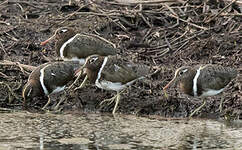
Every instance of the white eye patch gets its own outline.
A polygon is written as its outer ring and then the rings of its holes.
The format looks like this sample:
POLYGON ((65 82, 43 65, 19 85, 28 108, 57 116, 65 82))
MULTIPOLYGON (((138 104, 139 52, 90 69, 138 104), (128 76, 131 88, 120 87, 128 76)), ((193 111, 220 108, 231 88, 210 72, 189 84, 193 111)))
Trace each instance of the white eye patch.
POLYGON ((189 69, 185 69, 181 71, 184 73, 188 71, 188 70, 189 69))
POLYGON ((91 64, 92 63, 95 62, 98 58, 99 57, 97 57, 90 59, 91 64))
POLYGON ((61 32, 63 32, 63 33, 67 31, 67 29, 62 29, 61 32))
POLYGON ((184 69, 179 71, 178 72, 177 70, 176 75, 180 76, 184 74, 184 73, 188 71, 188 69, 184 69))

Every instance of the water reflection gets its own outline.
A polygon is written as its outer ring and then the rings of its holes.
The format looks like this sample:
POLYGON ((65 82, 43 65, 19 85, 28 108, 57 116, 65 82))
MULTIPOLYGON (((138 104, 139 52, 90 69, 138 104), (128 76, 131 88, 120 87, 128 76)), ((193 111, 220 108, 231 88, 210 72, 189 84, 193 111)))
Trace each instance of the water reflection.
POLYGON ((68 149, 77 150, 116 150, 120 149, 125 150, 136 149, 140 150, 165 149, 177 149, 181 150, 190 149, 194 150, 205 149, 239 149, 242 145, 242 124, 240 120, 229 124, 221 120, 220 121, 210 120, 185 120, 180 119, 174 120, 160 119, 156 117, 156 119, 151 119, 142 117, 128 116, 118 116, 116 119, 109 115, 91 114, 62 114, 58 115, 50 114, 35 114, 23 112, 17 112, 13 113, 7 113, 1 114, 0 123, 0 149, 21 149, 60 150, 64 150, 68 149))

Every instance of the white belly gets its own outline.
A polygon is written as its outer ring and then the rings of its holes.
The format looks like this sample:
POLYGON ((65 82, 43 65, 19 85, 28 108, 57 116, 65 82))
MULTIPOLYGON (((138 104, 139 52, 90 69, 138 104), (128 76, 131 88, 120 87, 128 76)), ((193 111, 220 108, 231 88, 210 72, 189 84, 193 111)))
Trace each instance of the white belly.
POLYGON ((108 90, 120 91, 124 89, 128 86, 135 82, 137 80, 133 80, 125 84, 123 84, 119 82, 112 82, 103 80, 100 82, 97 80, 95 83, 96 86, 103 89, 108 90))
MULTIPOLYGON (((131 81, 125 84, 123 84, 120 82, 113 82, 105 80, 101 80, 100 82, 101 74, 101 73, 104 67, 105 66, 108 59, 108 57, 105 57, 102 65, 98 73, 97 80, 96 78, 95 85, 98 87, 102 89, 109 90, 120 91, 124 89, 125 88, 130 85, 138 79, 136 79, 131 81)), ((144 77, 140 77, 140 79, 142 78, 144 77)))
POLYGON ((61 86, 63 87, 57 87, 54 91, 53 89, 52 93, 57 93, 63 91, 65 88, 65 86, 61 86))
POLYGON ((212 96, 216 95, 220 93, 225 89, 223 88, 219 90, 217 90, 209 89, 200 96, 201 97, 212 96))
POLYGON ((96 86, 103 89, 108 90, 120 91, 128 86, 125 85, 121 85, 123 84, 119 82, 114 82, 116 83, 112 82, 103 80, 104 81, 98 82, 96 82, 96 86))

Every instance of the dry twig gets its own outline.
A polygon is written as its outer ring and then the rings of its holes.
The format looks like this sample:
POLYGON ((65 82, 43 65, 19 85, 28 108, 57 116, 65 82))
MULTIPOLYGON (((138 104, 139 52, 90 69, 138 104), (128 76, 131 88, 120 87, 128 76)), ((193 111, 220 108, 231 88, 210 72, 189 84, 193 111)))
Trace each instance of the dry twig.
POLYGON ((180 18, 177 16, 170 14, 168 14, 168 16, 178 19, 183 22, 187 23, 187 24, 200 29, 207 30, 209 29, 205 27, 202 27, 200 26, 185 20, 180 18))
POLYGON ((235 2, 238 0, 234 0, 225 7, 221 10, 215 15, 212 17, 213 16, 208 17, 211 19, 208 19, 204 22, 207 23, 208 23, 213 20, 223 12, 228 8, 235 2))
POLYGON ((106 3, 116 5, 121 5, 125 6, 136 5, 140 4, 145 5, 162 5, 164 3, 183 3, 181 4, 186 3, 182 0, 153 0, 147 1, 149 0, 144 1, 128 0, 115 0, 118 2, 111 2, 103 1, 106 3))
POLYGON ((2 60, 4 61, 0 61, 0 65, 9 65, 18 66, 23 73, 27 74, 29 74, 25 72, 25 70, 30 71, 30 72, 37 68, 37 67, 29 65, 21 64, 18 62, 14 62, 6 60, 2 60))
POLYGON ((12 88, 10 88, 10 85, 4 82, 0 82, 0 84, 2 84, 6 86, 9 92, 8 91, 8 96, 9 98, 8 99, 10 104, 12 102, 14 98, 17 99, 19 99, 19 97, 14 93, 12 88), (12 96, 13 96, 13 97, 12 98, 12 96))

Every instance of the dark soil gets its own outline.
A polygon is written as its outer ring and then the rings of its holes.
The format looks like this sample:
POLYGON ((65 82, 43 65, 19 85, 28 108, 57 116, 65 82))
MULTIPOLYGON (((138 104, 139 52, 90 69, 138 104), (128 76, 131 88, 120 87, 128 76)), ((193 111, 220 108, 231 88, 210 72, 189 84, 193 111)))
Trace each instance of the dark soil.
MULTIPOLYGON (((162 88, 172 79, 175 69, 181 66, 186 65, 205 64, 209 63, 232 67, 238 69, 239 73, 237 78, 233 80, 222 94, 212 97, 208 97, 208 104, 196 115, 202 117, 209 117, 216 118, 220 116, 241 117, 242 105, 242 79, 241 75, 242 69, 242 19, 241 14, 242 7, 239 2, 234 3, 220 14, 218 14, 225 6, 229 5, 230 1, 208 1, 207 3, 197 0, 184 3, 150 3, 139 5, 133 2, 131 5, 116 3, 113 1, 97 1, 100 3, 89 3, 86 1, 75 2, 69 6, 68 0, 63 1, 55 0, 47 0, 25 1, 12 0, 0 2, 0 60, 6 60, 34 66, 37 66, 46 62, 58 60, 54 50, 54 42, 44 47, 39 43, 50 37, 57 28, 65 26, 70 26, 81 32, 85 32, 97 34, 109 40, 117 45, 119 52, 125 59, 129 59, 137 63, 143 63, 160 69, 161 70, 145 81, 139 81, 130 88, 122 95, 118 111, 125 114, 151 115, 153 114, 168 117, 186 117, 196 108, 201 105, 202 101, 197 98, 190 97, 181 93, 175 88, 170 88, 168 92, 169 98, 165 98, 162 88), (218 108, 221 97, 226 98, 223 107, 223 112, 219 113, 218 108)), ((17 65, 0 65, 0 106, 5 108, 18 109, 22 109, 22 98, 21 93, 23 86, 27 81, 29 71, 22 71, 17 65)), ((100 108, 99 104, 103 99, 112 97, 115 92, 101 90, 94 86, 90 85, 83 89, 75 92, 71 91, 67 93, 67 101, 61 105, 64 111, 80 110, 86 112, 112 112, 113 105, 104 108, 100 108)), ((41 107, 47 102, 47 97, 42 98, 34 98, 29 104, 29 110, 34 110, 39 112, 41 107)), ((53 100, 50 106, 56 104, 53 100)), ((54 95, 52 99, 58 99, 54 95)))

